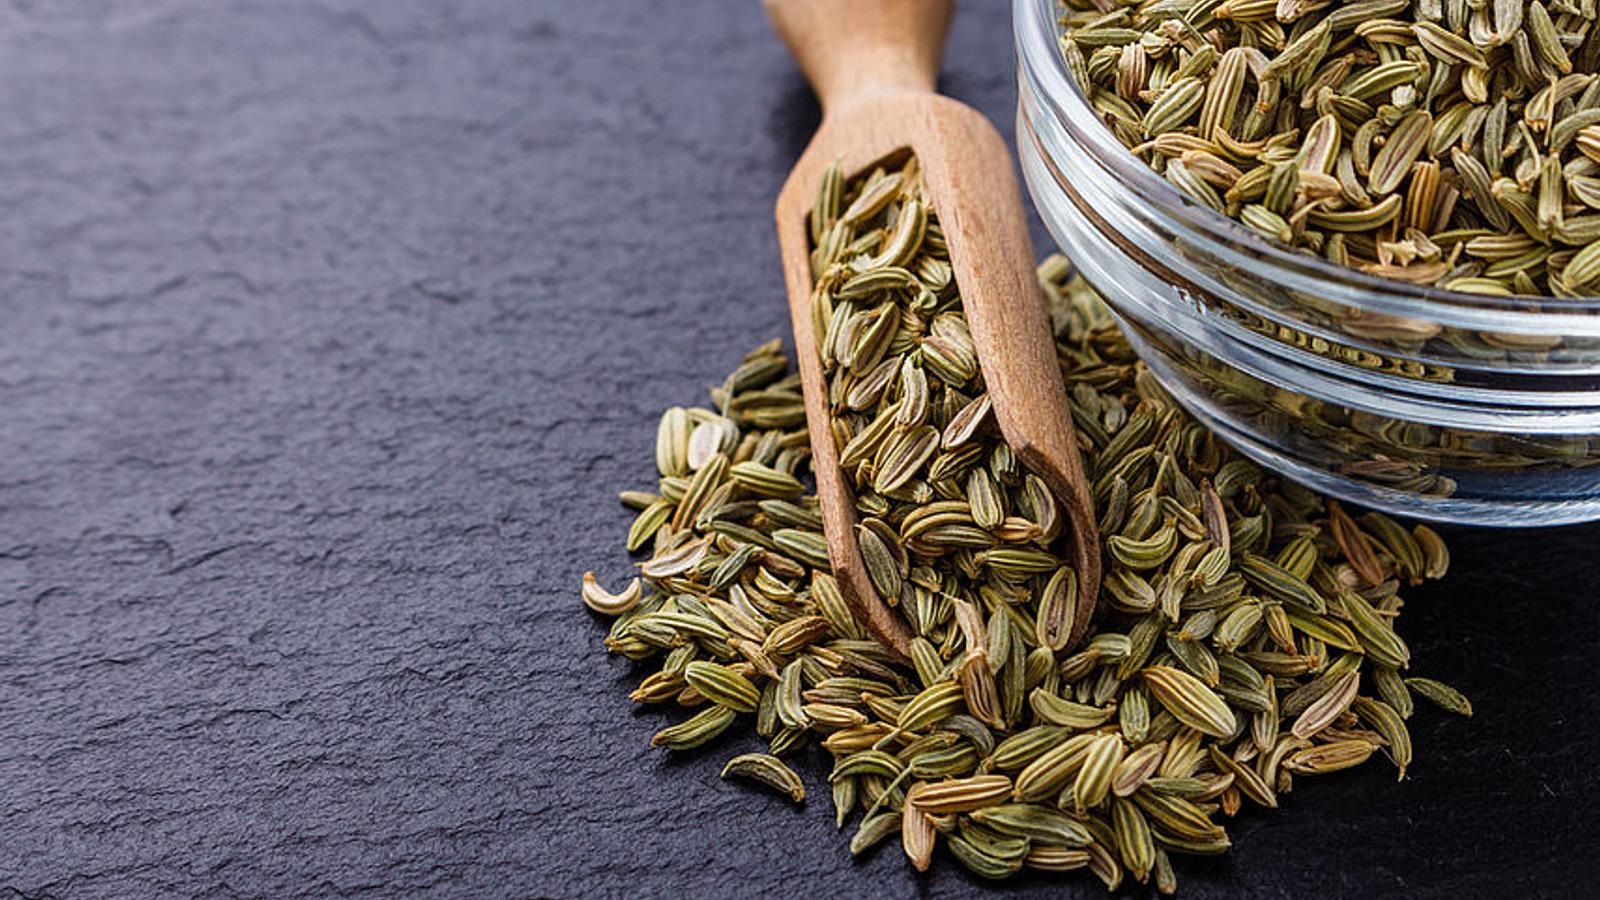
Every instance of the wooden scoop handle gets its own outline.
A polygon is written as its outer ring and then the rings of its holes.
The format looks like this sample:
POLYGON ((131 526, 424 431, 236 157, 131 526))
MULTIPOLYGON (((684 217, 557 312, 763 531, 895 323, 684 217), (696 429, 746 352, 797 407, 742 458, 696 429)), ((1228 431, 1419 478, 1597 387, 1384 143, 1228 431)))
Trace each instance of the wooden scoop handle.
POLYGON ((953 0, 763 0, 770 18, 817 94, 825 112, 864 98, 899 92, 932 92, 953 10, 953 0))

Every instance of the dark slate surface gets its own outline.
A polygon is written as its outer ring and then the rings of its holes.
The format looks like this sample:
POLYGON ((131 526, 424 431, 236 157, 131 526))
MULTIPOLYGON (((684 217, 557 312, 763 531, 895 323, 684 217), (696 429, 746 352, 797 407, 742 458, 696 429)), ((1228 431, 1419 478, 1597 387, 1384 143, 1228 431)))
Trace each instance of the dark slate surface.
MULTIPOLYGON (((737 740, 683 760, 644 749, 663 716, 629 709, 630 666, 600 654, 601 625, 575 599, 580 571, 626 574, 616 488, 648 485, 655 413, 694 400, 750 346, 785 329, 770 203, 817 112, 753 3, 355 0, 15 0, 0 6, 0 242, 0 895, 32 898, 184 896, 974 896, 984 891, 946 863, 918 879, 891 853, 851 863, 812 765, 814 800, 802 811, 716 776, 737 740)), ((1459 565, 1447 585, 1416 593, 1407 625, 1419 669, 1462 685, 1480 708, 1471 723, 1420 715, 1414 777, 1397 788, 1383 766, 1299 789, 1278 813, 1243 816, 1228 860, 1182 867, 1186 896, 1572 896, 1591 883, 1599 625, 1591 528, 1542 533, 1455 533, 1459 565)), ((958 17, 946 68, 946 89, 1009 124, 1013 94, 1007 11, 985 0, 958 17)), ((1023 882, 1015 896, 1098 896, 1088 878, 1023 882)))

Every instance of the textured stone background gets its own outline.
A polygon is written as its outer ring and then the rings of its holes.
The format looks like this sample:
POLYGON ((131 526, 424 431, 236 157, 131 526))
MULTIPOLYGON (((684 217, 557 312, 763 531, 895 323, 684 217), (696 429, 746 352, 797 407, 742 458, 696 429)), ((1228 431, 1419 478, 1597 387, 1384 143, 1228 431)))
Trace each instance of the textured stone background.
MULTIPOLYGON (((746 348, 786 327, 769 205, 817 112, 752 0, 584 3, 549 0, 11 0, 0 5, 0 600, 0 895, 22 897, 273 896, 981 895, 946 862, 919 880, 891 853, 851 863, 812 767, 816 799, 801 810, 716 777, 735 740, 681 760, 644 749, 666 715, 629 708, 630 666, 600 654, 601 625, 576 602, 578 574, 592 566, 614 581, 627 573, 615 489, 649 484, 654 415, 668 404, 697 401, 746 348)), ((1397 788, 1384 766, 1302 787, 1275 813, 1243 816, 1230 858, 1182 867, 1185 896, 1567 896, 1593 884, 1599 627, 1591 528, 1541 533, 1456 533, 1459 566, 1447 585, 1416 593, 1407 621, 1419 669, 1462 685, 1480 708, 1473 722, 1419 715, 1415 775, 1397 788)), ((970 0, 953 32, 944 87, 1009 126, 1013 96, 1008 12, 1000 0, 970 0)), ((1015 895, 1100 895, 1088 878, 1024 881, 1015 895)))

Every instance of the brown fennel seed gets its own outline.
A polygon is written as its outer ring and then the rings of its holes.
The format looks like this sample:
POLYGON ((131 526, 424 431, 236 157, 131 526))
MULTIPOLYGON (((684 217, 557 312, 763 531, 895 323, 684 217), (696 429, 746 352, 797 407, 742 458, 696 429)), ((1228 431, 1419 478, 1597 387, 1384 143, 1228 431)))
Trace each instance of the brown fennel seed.
POLYGON ((1574 168, 1600 156, 1600 120, 1591 89, 1600 57, 1592 48, 1593 13, 1524 0, 1415 6, 1394 0, 1259 0, 1110 7, 1088 0, 1063 0, 1061 49, 1068 68, 1112 133, 1183 192, 1265 238, 1386 277, 1482 293, 1575 295, 1595 290, 1594 256, 1580 256, 1600 234, 1570 234, 1580 266, 1563 265, 1565 257, 1491 269, 1475 262, 1454 263, 1429 242, 1435 236, 1479 228, 1501 235, 1527 234, 1543 242, 1564 234, 1563 218, 1594 192, 1574 168), (1494 180, 1513 175, 1514 191, 1494 180))
POLYGON ((796 804, 805 800, 805 789, 799 776, 778 758, 768 754, 752 753, 733 757, 725 765, 721 774, 725 779, 732 775, 753 779, 789 796, 796 804))
MULTIPOLYGON (((798 384, 784 373, 778 348, 766 345, 713 395, 714 410, 687 410, 683 469, 650 492, 629 492, 629 506, 655 511, 637 597, 585 584, 584 601, 615 617, 606 648, 652 666, 634 696, 642 702, 683 708, 689 718, 660 730, 653 744, 686 751, 750 721, 771 752, 736 758, 727 770, 797 796, 780 755, 817 742, 835 758, 831 790, 837 821, 861 821, 850 848, 858 854, 898 833, 912 866, 927 865, 940 844, 982 877, 1005 878, 1022 866, 1056 872, 1086 867, 1109 883, 1145 879, 1166 890, 1176 878, 1169 855, 1224 853, 1229 843, 1221 815, 1244 799, 1271 806, 1286 778, 1342 769, 1381 752, 1401 767, 1414 764, 1399 707, 1414 693, 1466 713, 1466 699, 1438 682, 1401 678, 1394 666, 1410 658, 1395 630, 1394 580, 1441 575, 1449 563, 1442 539, 1420 526, 1401 535, 1379 519, 1339 517, 1331 506, 1232 457, 1150 382, 1093 293, 1057 261, 1040 268, 1076 419, 1086 423, 1086 464, 1098 483, 1096 515, 1113 517, 1126 561, 1113 566, 1089 635, 1074 656, 1056 663, 1048 645, 1060 628, 1051 611, 1070 576, 1043 538, 1054 512, 992 428, 977 370, 967 371, 962 329, 937 290, 921 336, 941 336, 931 365, 910 334, 896 335, 876 354, 899 354, 926 378, 892 378, 870 409, 841 409, 843 441, 889 412, 880 441, 859 453, 863 531, 879 543, 878 566, 900 579, 899 608, 917 633, 910 667, 864 637, 827 568, 817 501, 782 476, 804 481, 804 421, 770 412, 798 402, 798 384), (924 424, 940 436, 933 456, 890 497, 869 490, 892 436, 924 424), (1332 535, 1336 519, 1359 530, 1385 592, 1351 600, 1367 586, 1332 535), (1291 731, 1306 716, 1332 718, 1308 743, 1291 731), (741 476, 694 480, 720 454, 741 476), (925 390, 908 420, 897 420, 903 393, 925 390), (973 497, 999 507, 975 516, 973 497), (1346 705, 1340 686, 1356 686, 1346 705)), ((894 195, 862 223, 882 233, 844 237, 838 259, 877 257, 898 233, 894 195)), ((857 196, 846 178, 832 203, 842 212, 857 196)), ((913 278, 938 267, 912 260, 913 278)), ((930 215, 922 245, 938 225, 930 215)))

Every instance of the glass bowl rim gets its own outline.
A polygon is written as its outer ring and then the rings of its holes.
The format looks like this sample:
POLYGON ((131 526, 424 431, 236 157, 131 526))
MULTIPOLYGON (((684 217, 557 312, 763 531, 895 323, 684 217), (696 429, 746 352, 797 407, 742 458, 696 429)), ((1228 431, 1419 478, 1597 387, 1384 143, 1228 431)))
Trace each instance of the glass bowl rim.
MULTIPOLYGON (((1319 281, 1374 295, 1383 313, 1429 319, 1453 309, 1493 310, 1533 321, 1549 316, 1600 313, 1600 296, 1566 297, 1504 297, 1412 284, 1343 266, 1281 246, 1245 228, 1223 214, 1190 199, 1128 151, 1095 112, 1068 70, 1058 47, 1056 13, 1061 0, 1013 0, 1014 28, 1018 60, 1027 80, 1036 80, 1043 89, 1037 98, 1073 139, 1126 186, 1138 201, 1153 207, 1195 237, 1256 258, 1267 268, 1291 270, 1319 281)), ((1360 297, 1341 292, 1341 299, 1360 307, 1360 297)))

